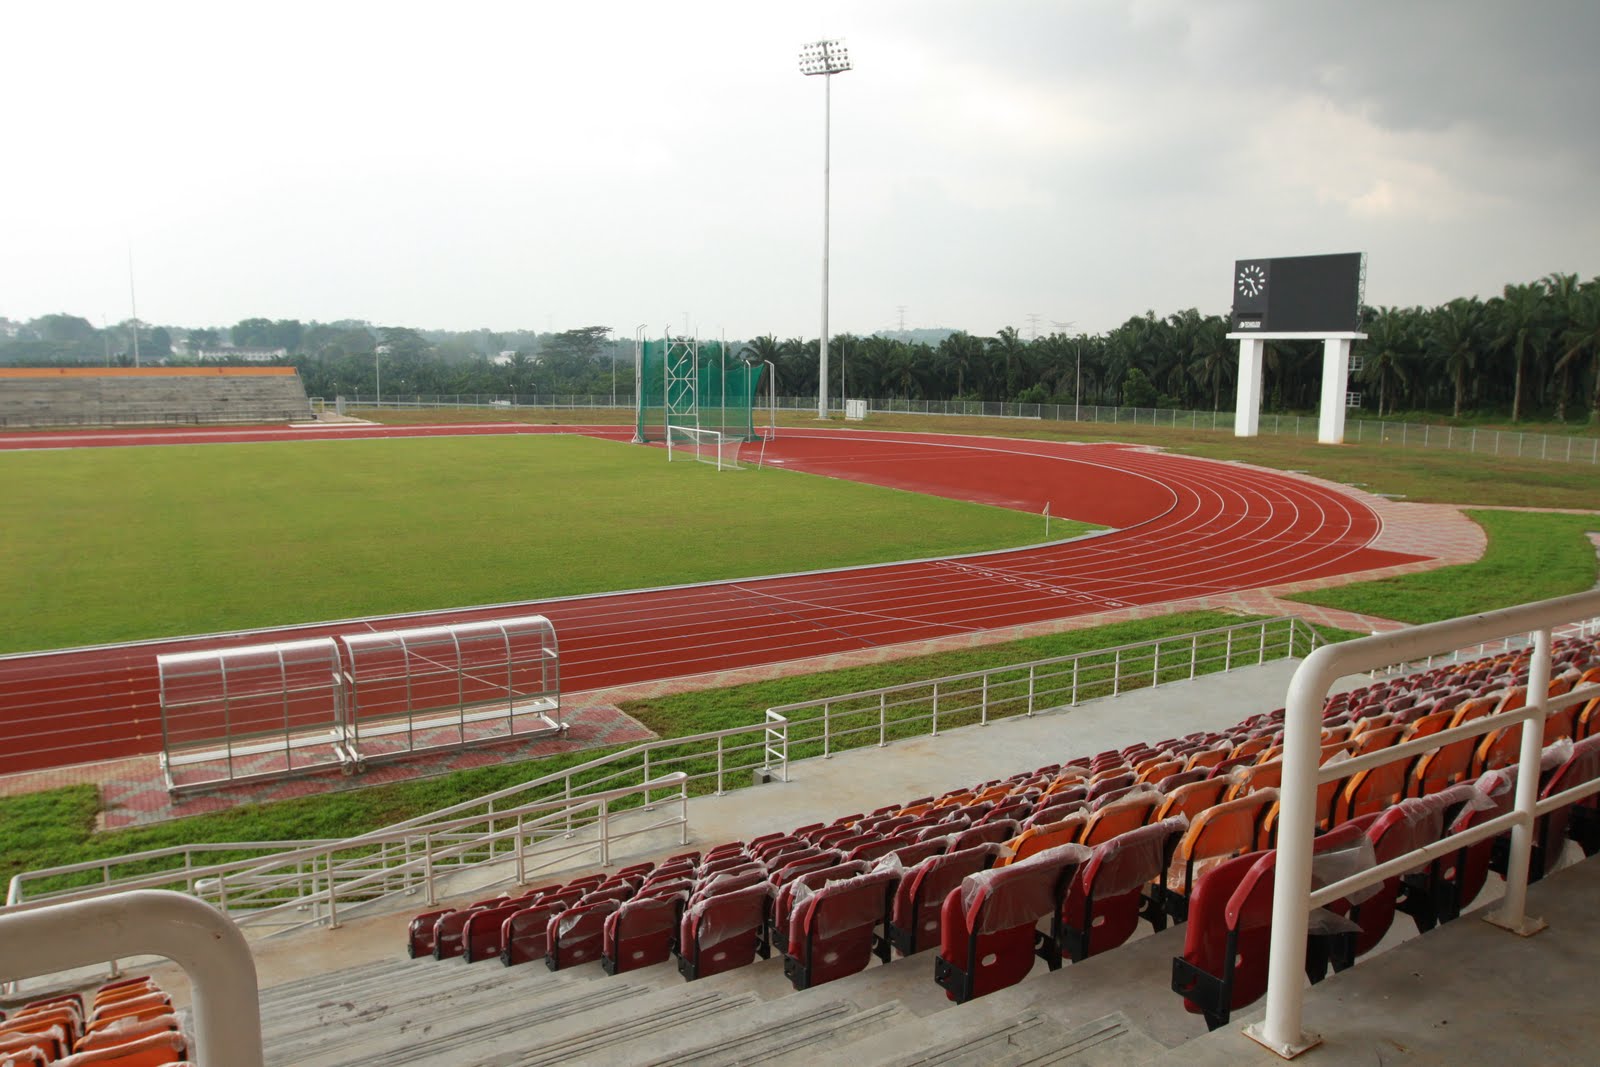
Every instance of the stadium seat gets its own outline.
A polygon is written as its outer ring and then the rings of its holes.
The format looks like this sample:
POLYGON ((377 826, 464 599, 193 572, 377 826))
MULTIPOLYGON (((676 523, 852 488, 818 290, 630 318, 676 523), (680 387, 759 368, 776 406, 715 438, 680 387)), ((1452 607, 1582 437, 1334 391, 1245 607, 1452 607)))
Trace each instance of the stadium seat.
POLYGON ((945 898, 941 911, 940 953, 935 961, 935 981, 959 1004, 1021 981, 1032 968, 1037 954, 1053 969, 1060 967, 1060 912, 1068 884, 1091 851, 1079 845, 1065 845, 1036 855, 1024 862, 972 874, 945 898), (1043 936, 1035 928, 1039 920, 1046 917, 1052 920, 1052 934, 1043 936))
POLYGON ((66 1055, 72 1047, 73 1041, 66 1027, 59 1022, 31 1028, 26 1025, 16 1029, 0 1028, 0 1064, 9 1056, 20 1056, 30 1049, 37 1049, 40 1054, 38 1062, 43 1064, 66 1055))
MULTIPOLYGON (((908 868, 931 856, 943 854, 947 851, 953 851, 949 840, 934 840, 898 844, 888 855, 893 855, 903 868, 908 868)), ((896 840, 904 842, 903 837, 896 840)), ((956 835, 958 840, 963 835, 956 835)))
POLYGON ((108 1025, 84 1035, 73 1047, 74 1052, 111 1047, 156 1033, 182 1031, 177 1015, 170 1013, 141 1018, 130 1017, 116 1020, 108 1025))
POLYGON ((1059 821, 1027 828, 1014 838, 1004 843, 1004 850, 1000 858, 995 861, 994 866, 1004 867, 1025 861, 1038 853, 1061 846, 1077 842, 1089 817, 1080 812, 1059 821))
POLYGON ((1149 787, 1144 787, 1092 812, 1079 838, 1080 843, 1092 848, 1121 834, 1147 824, 1163 798, 1159 791, 1149 787))
POLYGON ((155 992, 136 997, 131 997, 96 1007, 85 1025, 85 1032, 93 1032, 121 1019, 146 1019, 172 1012, 172 1000, 165 992, 155 992))
POLYGON ((167 1031, 148 1035, 122 1044, 80 1052, 55 1061, 53 1067, 159 1067, 182 1062, 187 1054, 187 1043, 181 1033, 167 1031))
MULTIPOLYGON (((1544 832, 1548 839, 1546 847, 1553 851, 1563 832, 1579 845, 1586 857, 1600 852, 1600 799, 1591 797, 1554 811, 1546 820, 1544 832)), ((1600 736, 1591 736, 1575 743, 1566 758, 1551 771, 1540 790, 1542 800, 1600 777, 1600 736)))
POLYGON ((47 1067, 54 1059, 42 1049, 31 1044, 23 1046, 11 1051, 0 1051, 0 1067, 47 1067))
POLYGON ((422 913, 413 918, 408 925, 407 950, 408 957, 413 959, 433 954, 435 929, 438 920, 453 910, 446 908, 422 913))
POLYGON ((1189 821, 1182 815, 1125 832, 1096 847, 1072 880, 1062 907, 1061 940, 1063 953, 1076 962, 1123 944, 1136 930, 1141 913, 1147 914, 1155 930, 1165 928, 1165 912, 1158 908, 1145 908, 1145 889, 1161 879, 1189 821))
POLYGON ((767 885, 763 884, 707 897, 686 909, 680 924, 678 967, 685 979, 692 980, 733 969, 750 963, 758 953, 765 959, 771 954, 765 936, 769 898, 767 885))
POLYGON ((1184 920, 1187 916, 1187 901, 1200 875, 1223 860, 1258 849, 1261 826, 1268 808, 1277 803, 1277 790, 1266 789, 1206 809, 1194 815, 1176 850, 1166 878, 1157 891, 1163 905, 1173 919, 1184 920))
POLYGON ((463 929, 462 942, 462 956, 467 963, 500 958, 502 945, 501 939, 506 919, 530 903, 524 899, 519 900, 497 907, 478 910, 472 913, 463 929))
MULTIPOLYGON (((1185 1009, 1205 1017, 1209 1030, 1227 1024, 1231 1012, 1255 1002, 1265 991, 1276 851, 1258 851, 1234 857, 1205 872, 1194 889, 1183 954, 1173 960, 1172 989, 1184 997, 1185 1009)), ((1316 854, 1349 847, 1363 836, 1360 826, 1347 823, 1313 842, 1314 864, 1316 854)))
POLYGON ((914 866, 905 868, 895 889, 885 938, 879 947, 879 955, 887 961, 890 948, 905 957, 939 944, 941 924, 940 910, 945 899, 967 876, 989 868, 998 856, 1001 847, 996 843, 981 843, 970 847, 927 858, 914 866))
POLYGON ((1206 778, 1179 786, 1164 794, 1161 802, 1152 817, 1153 822, 1181 815, 1191 820, 1201 811, 1222 802, 1230 787, 1228 780, 1206 778))
POLYGON ((594 902, 579 904, 551 918, 547 924, 545 964, 549 970, 554 971, 579 965, 600 958, 606 919, 620 907, 621 902, 610 898, 594 902))
POLYGON ((501 961, 506 967, 543 959, 547 950, 547 930, 550 919, 566 909, 568 902, 553 902, 547 897, 542 897, 533 904, 512 913, 504 922, 501 933, 501 961))
POLYGON ((832 981, 864 969, 872 957, 875 929, 887 920, 890 897, 898 880, 898 872, 878 869, 845 880, 828 883, 816 889, 797 887, 792 902, 783 972, 797 991, 832 981))
POLYGON ((723 873, 697 883, 695 890, 690 894, 689 905, 691 907, 700 901, 711 897, 741 890, 754 886, 766 886, 768 882, 768 873, 763 869, 755 867, 751 869, 723 873))
POLYGON ((612 975, 653 965, 669 960, 686 898, 686 893, 635 898, 624 903, 604 918, 601 962, 604 972, 612 975))
POLYGON ((787 946, 790 920, 796 893, 802 890, 813 891, 827 884, 860 876, 871 869, 871 865, 863 861, 847 861, 806 872, 769 891, 773 903, 768 911, 767 941, 769 945, 787 946))

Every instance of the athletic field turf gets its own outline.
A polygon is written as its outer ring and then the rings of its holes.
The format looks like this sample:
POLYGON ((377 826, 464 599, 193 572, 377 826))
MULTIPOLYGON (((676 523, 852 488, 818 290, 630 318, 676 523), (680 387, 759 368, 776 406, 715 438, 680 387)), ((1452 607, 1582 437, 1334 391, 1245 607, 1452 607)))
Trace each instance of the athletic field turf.
MULTIPOLYGON (((667 463, 663 452, 573 435, 252 444, 0 453, 7 505, 0 514, 0 653, 749 576, 1005 548, 1038 542, 1043 534, 1038 516, 767 468, 720 473, 699 462, 667 463)), ((1051 534, 1065 539, 1090 528, 1057 520, 1051 534)))

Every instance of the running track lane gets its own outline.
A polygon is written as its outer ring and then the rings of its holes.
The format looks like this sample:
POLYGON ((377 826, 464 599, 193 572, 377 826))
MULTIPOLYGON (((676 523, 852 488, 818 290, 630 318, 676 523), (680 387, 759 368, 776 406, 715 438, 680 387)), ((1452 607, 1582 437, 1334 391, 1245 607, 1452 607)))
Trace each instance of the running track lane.
MULTIPOLYGON (((766 461, 792 469, 1039 512, 1050 501, 1053 513, 1119 527, 1114 532, 1062 544, 958 558, 461 610, 386 620, 318 624, 279 630, 0 658, 0 730, 6 739, 4 770, 34 769, 160 751, 161 742, 154 656, 161 652, 538 612, 553 620, 561 642, 563 687, 567 693, 848 651, 1382 567, 1416 559, 1367 547, 1380 528, 1376 515, 1353 498, 1326 487, 1262 470, 1117 446, 855 431, 787 430, 766 451, 766 461)), ((405 436, 492 432, 475 427, 385 427, 406 432, 336 436, 405 436)), ((244 431, 250 440, 302 439, 299 431, 244 431)), ((578 428, 511 426, 498 432, 574 432, 578 428)), ((597 437, 626 435, 626 428, 595 427, 597 437)))

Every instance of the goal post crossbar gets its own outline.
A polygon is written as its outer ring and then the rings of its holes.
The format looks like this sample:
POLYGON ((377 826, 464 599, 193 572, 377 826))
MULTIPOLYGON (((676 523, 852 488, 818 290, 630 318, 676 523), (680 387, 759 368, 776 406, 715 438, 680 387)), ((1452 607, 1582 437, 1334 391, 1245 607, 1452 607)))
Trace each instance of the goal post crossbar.
POLYGON ((739 470, 738 453, 743 440, 740 436, 709 429, 669 423, 664 427, 669 463, 686 453, 694 460, 712 465, 719 470, 739 470))

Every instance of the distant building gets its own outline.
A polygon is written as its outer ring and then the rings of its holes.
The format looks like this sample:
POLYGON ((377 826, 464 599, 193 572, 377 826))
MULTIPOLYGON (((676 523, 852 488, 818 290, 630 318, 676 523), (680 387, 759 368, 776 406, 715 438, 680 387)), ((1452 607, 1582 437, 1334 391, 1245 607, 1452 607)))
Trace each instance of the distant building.
POLYGON ((502 350, 497 355, 490 358, 490 364, 497 366, 506 366, 511 364, 516 354, 516 350, 502 350))

